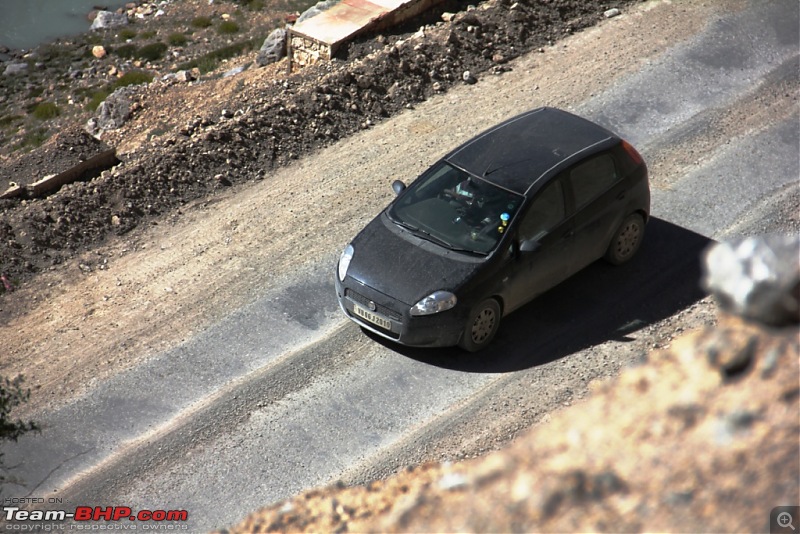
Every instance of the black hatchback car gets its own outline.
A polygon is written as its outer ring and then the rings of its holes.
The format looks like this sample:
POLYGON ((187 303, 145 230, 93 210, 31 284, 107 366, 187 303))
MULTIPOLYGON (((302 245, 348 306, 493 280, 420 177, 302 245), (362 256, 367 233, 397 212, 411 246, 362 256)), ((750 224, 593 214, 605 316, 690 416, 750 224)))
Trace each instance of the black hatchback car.
POLYGON ((491 128, 449 153, 407 187, 400 180, 391 184, 398 197, 347 245, 339 260, 335 286, 341 308, 349 318, 370 331, 397 342, 413 346, 460 346, 471 352, 488 346, 503 317, 601 257, 620 265, 632 258, 641 244, 651 205, 647 168, 639 153, 626 141, 594 123, 564 111, 542 107, 522 114, 491 128))

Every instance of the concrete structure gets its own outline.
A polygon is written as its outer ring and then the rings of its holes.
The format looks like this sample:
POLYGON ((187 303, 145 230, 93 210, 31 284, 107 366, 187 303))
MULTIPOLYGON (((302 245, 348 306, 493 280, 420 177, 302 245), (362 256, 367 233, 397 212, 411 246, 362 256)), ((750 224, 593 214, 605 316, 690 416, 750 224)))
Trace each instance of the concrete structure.
POLYGON ((341 45, 364 33, 375 32, 398 24, 427 10, 442 0, 343 0, 339 4, 309 19, 303 21, 289 29, 287 42, 289 59, 293 67, 301 67, 312 64, 320 60, 330 60, 341 45))

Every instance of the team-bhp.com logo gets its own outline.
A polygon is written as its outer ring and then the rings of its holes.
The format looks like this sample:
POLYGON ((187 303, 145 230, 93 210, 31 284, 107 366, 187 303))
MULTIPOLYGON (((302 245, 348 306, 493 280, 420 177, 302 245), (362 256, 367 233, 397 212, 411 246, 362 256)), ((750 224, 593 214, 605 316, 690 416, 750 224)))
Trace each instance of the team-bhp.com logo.
MULTIPOLYGON (((189 513, 185 510, 143 510, 135 512, 130 507, 120 506, 122 507, 78 506, 74 511, 60 510, 26 510, 13 506, 4 506, 4 520, 11 522, 29 522, 38 521, 48 523, 55 523, 69 520, 77 522, 94 522, 107 521, 120 522, 124 521, 149 522, 187 522, 189 513)), ((6 529, 13 527, 13 523, 6 524, 6 529)), ((20 530, 15 527, 10 530, 20 530)))

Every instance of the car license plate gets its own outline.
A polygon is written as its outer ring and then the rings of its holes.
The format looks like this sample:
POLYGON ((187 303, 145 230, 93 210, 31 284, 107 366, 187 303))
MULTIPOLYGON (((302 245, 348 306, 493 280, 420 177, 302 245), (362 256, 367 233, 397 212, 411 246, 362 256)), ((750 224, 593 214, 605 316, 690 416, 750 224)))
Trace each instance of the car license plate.
POLYGON ((387 319, 383 317, 373 313, 363 308, 357 304, 353 302, 354 308, 354 313, 360 317, 378 326, 387 330, 391 330, 391 322, 387 319))

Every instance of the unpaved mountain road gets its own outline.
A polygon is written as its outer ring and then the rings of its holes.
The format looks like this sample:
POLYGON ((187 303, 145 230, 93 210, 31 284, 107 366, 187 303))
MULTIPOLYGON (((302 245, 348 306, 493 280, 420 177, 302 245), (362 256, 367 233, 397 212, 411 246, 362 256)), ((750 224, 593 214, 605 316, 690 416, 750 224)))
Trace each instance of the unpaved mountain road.
POLYGON ((586 395, 591 380, 610 375, 678 332, 714 320, 698 286, 698 256, 709 240, 770 230, 798 231, 798 4, 793 1, 667 2, 655 1, 512 63, 513 71, 452 90, 218 200, 185 209, 184 214, 137 235, 137 242, 110 243, 102 256, 113 258, 107 269, 81 275, 75 266, 76 280, 39 292, 29 287, 14 296, 41 301, 0 331, 12 343, 14 360, 36 388, 26 413, 43 423, 42 434, 26 436, 6 451, 6 459, 25 484, 3 490, 14 495, 56 496, 69 504, 188 511, 191 530, 206 530, 231 524, 253 509, 306 488, 340 479, 359 482, 417 462, 470 456, 505 443, 519 430, 546 419, 547 414, 586 395), (336 259, 346 242, 390 200, 392 179, 409 180, 451 147, 504 118, 543 104, 572 109, 612 128, 639 146, 652 171, 653 217, 640 256, 622 269, 598 263, 505 320, 495 343, 485 354, 465 355, 455 350, 422 351, 392 346, 367 336, 338 313, 331 280, 336 259))

